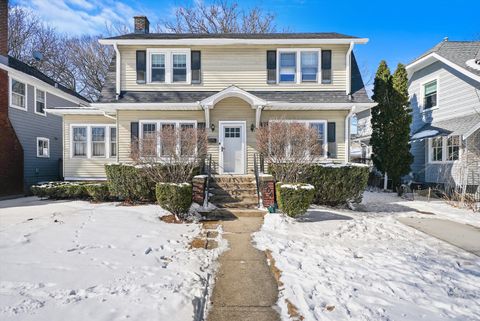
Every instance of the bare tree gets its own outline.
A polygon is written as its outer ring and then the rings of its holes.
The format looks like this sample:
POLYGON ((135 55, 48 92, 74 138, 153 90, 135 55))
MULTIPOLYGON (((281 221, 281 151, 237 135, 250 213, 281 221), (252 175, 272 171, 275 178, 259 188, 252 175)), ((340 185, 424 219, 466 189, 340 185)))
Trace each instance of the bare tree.
POLYGON ((182 125, 181 128, 175 128, 174 125, 163 124, 161 130, 147 133, 132 146, 132 150, 131 157, 137 165, 143 167, 150 179, 156 182, 181 183, 189 182, 197 169, 203 164, 207 150, 207 136, 205 130, 193 128, 193 125, 182 125))
POLYGON ((230 2, 226 0, 217 0, 210 4, 206 4, 203 2, 197 2, 192 6, 180 6, 175 11, 175 20, 165 22, 165 26, 168 31, 178 33, 264 33, 273 32, 277 29, 274 23, 275 15, 271 13, 265 12, 261 9, 256 7, 246 11, 239 8, 238 2, 230 2))
POLYGON ((263 156, 265 161, 269 166, 273 166, 276 179, 283 182, 294 183, 298 182, 304 169, 311 163, 321 159, 326 154, 322 144, 323 138, 319 136, 318 130, 303 123, 282 120, 270 121, 268 126, 263 126, 256 131, 257 146, 259 153, 263 156))

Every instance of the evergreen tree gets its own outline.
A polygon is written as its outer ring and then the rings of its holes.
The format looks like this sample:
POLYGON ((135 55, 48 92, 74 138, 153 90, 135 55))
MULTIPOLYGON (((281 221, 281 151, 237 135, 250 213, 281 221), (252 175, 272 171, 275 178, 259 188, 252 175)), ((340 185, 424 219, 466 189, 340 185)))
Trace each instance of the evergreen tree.
POLYGON ((383 173, 388 175, 392 180, 394 189, 398 187, 402 176, 409 173, 413 158, 410 152, 409 138, 411 118, 408 97, 408 79, 405 67, 400 63, 392 77, 391 73, 385 61, 381 61, 375 77, 373 99, 379 104, 372 109, 372 132, 371 143, 373 151, 372 159, 376 168, 383 173))

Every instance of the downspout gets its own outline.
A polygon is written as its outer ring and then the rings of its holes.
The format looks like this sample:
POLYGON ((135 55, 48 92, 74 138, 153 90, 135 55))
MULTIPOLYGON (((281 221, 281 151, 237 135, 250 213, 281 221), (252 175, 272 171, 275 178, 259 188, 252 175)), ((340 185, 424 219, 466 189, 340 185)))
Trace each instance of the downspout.
POLYGON ((116 100, 118 100, 120 94, 121 72, 120 67, 121 69, 121 59, 120 52, 116 43, 112 45, 113 46, 116 53, 116 100))
POLYGON ((353 106, 350 111, 347 115, 345 119, 345 163, 348 163, 350 158, 349 156, 350 150, 350 120, 351 116, 355 113, 355 106, 353 106))
POLYGON ((354 46, 354 42, 350 42, 350 45, 346 55, 346 81, 347 79, 346 88, 346 95, 350 95, 351 93, 351 54, 354 46))
POLYGON ((115 116, 116 120, 116 162, 118 165, 119 161, 119 146, 120 148, 119 141, 119 126, 118 113, 118 109, 115 116))

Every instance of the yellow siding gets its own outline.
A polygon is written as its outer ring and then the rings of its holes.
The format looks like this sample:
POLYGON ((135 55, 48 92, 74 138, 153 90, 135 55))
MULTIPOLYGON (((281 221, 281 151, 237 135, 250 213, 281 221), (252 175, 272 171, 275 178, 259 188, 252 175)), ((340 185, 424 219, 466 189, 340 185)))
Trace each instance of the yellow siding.
POLYGON ((64 145, 64 153, 63 157, 64 163, 64 177, 69 178, 87 179, 94 178, 105 178, 105 173, 104 168, 105 164, 111 163, 117 160, 114 158, 71 158, 71 139, 70 124, 115 124, 115 121, 109 118, 102 116, 78 115, 65 115, 63 119, 64 145))
MULTIPOLYGON (((223 46, 219 47, 209 46, 203 47, 197 46, 189 47, 193 50, 201 50, 202 72, 202 83, 189 85, 175 84, 136 84, 136 60, 135 51, 150 48, 162 48, 158 46, 120 46, 121 58, 121 84, 122 90, 141 91, 151 91, 190 90, 194 91, 203 90, 219 91, 233 84, 245 90, 345 90, 346 82, 346 53, 349 45, 330 45, 320 48, 326 50, 332 50, 332 84, 314 84, 310 83, 296 84, 267 84, 266 67, 266 51, 278 48, 273 46, 227 47, 223 46)), ((318 48, 318 46, 306 45, 280 46, 284 48, 318 48)))

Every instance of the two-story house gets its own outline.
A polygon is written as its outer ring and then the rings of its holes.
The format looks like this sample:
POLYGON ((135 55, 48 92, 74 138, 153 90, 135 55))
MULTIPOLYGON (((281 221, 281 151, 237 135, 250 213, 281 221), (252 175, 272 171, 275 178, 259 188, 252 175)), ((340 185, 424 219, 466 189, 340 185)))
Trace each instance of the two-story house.
POLYGON ((46 114, 48 108, 88 106, 89 101, 74 91, 67 88, 58 83, 38 70, 8 55, 8 22, 7 5, 5 1, 1 7, 0 28, 1 33, 0 42, 0 153, 0 195, 7 195, 28 193, 30 186, 42 181, 57 180, 63 176, 61 171, 63 154, 62 143, 62 118, 56 115, 46 114))
MULTIPOLYGON (((355 44, 364 44, 369 40, 335 33, 214 34, 178 34, 150 33, 148 18, 134 17, 135 33, 100 40, 101 44, 113 46, 116 53, 100 98, 91 108, 67 108, 50 111, 64 116, 64 171, 66 179, 100 179, 105 177, 104 167, 106 163, 131 161, 131 144, 134 139, 144 137, 167 127, 191 126, 204 128, 208 131, 209 149, 217 173, 246 174, 253 170, 253 156, 256 151, 255 130, 263 123, 278 119, 293 120, 318 129, 323 143, 323 161, 348 162, 349 130, 349 119, 353 112, 371 108, 374 104, 367 96, 353 52, 355 44)), ((157 153, 161 153, 161 142, 158 142, 157 153)))
POLYGON ((446 39, 406 66, 409 77, 409 93, 413 116, 413 121, 411 126, 412 144, 411 151, 414 156, 412 171, 415 180, 432 184, 440 184, 447 188, 456 188, 460 187, 475 192, 480 184, 480 41, 450 41, 446 39))

